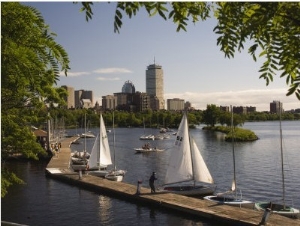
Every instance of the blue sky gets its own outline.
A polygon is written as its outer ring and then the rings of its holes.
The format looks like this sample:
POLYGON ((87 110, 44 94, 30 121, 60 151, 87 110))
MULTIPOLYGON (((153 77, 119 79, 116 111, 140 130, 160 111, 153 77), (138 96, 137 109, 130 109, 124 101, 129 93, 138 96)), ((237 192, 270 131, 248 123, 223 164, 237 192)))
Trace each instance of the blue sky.
POLYGON ((84 13, 79 12, 81 5, 70 2, 23 2, 23 4, 30 5, 38 9, 49 26, 51 31, 57 34, 56 41, 65 48, 69 56, 71 69, 67 77, 61 76, 57 86, 65 85, 72 86, 75 90, 82 89, 94 91, 94 99, 101 103, 102 96, 111 95, 116 92, 120 92, 124 83, 129 80, 135 85, 136 91, 146 92, 145 72, 149 64, 153 64, 154 60, 157 64, 161 65, 164 71, 164 87, 165 99, 180 98, 191 102, 193 107, 200 109, 206 109, 207 104, 242 106, 255 106, 258 111, 269 111, 269 103, 276 99, 281 101, 285 110, 300 108, 300 103, 294 95, 286 97, 287 87, 285 80, 276 76, 273 82, 267 86, 264 80, 259 78, 259 69, 264 59, 254 62, 246 50, 236 54, 234 59, 227 59, 216 44, 217 36, 212 32, 217 20, 211 19, 206 21, 188 25, 187 31, 176 32, 176 25, 171 21, 165 21, 159 16, 149 17, 145 10, 140 10, 135 17, 130 19, 123 14, 123 25, 119 34, 114 32, 113 26, 116 2, 107 3, 103 2, 94 3, 94 15, 92 20, 86 22, 84 13))

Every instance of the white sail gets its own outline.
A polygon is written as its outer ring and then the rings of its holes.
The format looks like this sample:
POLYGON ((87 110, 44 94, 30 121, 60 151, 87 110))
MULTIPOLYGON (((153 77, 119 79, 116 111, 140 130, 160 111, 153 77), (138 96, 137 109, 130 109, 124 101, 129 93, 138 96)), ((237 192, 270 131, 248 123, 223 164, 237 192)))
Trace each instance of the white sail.
POLYGON ((195 181, 199 181, 207 183, 214 183, 213 179, 211 175, 197 146, 194 140, 194 139, 190 138, 191 142, 192 151, 194 174, 194 179, 195 181))
POLYGON ((96 168, 100 169, 100 165, 102 167, 106 167, 107 165, 111 165, 112 163, 110 152, 110 148, 109 146, 108 139, 104 122, 102 115, 100 117, 100 133, 96 138, 94 145, 92 149, 88 164, 90 169, 92 169, 96 168))
POLYGON ((111 165, 112 163, 111 157, 109 144, 107 134, 106 129, 102 115, 100 117, 100 139, 101 137, 100 144, 100 163, 106 165, 111 165))
POLYGON ((191 157, 191 152, 189 140, 188 123, 186 114, 184 114, 181 122, 179 126, 174 147, 171 154, 165 178, 165 184, 175 183, 180 182, 193 180, 193 175, 191 157))
POLYGON ((88 163, 89 168, 91 169, 95 168, 99 168, 99 155, 98 153, 100 149, 99 146, 99 135, 97 135, 96 139, 93 146, 90 157, 88 163))

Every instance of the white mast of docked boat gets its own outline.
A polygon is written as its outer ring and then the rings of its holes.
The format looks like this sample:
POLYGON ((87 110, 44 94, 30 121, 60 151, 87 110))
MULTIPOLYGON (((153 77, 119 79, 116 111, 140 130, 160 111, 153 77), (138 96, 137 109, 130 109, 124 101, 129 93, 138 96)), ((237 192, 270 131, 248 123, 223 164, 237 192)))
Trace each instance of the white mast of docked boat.
POLYGON ((280 141, 281 155, 281 159, 282 181, 283 197, 283 207, 285 210, 285 185, 284 168, 284 163, 283 148, 282 139, 283 141, 282 132, 282 128, 281 115, 282 109, 280 105, 279 115, 280 121, 280 141))
POLYGON ((236 187, 237 189, 236 182, 236 170, 235 155, 234 134, 234 127, 233 116, 233 112, 232 105, 230 105, 231 113, 231 128, 232 138, 231 136, 232 142, 232 146, 233 162, 233 178, 232 187, 232 191, 235 191, 235 198, 237 198, 237 191, 236 187))

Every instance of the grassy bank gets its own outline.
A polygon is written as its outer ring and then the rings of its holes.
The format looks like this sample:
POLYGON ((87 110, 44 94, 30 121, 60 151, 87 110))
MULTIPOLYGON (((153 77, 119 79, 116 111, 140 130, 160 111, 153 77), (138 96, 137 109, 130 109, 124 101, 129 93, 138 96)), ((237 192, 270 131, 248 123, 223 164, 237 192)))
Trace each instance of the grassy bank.
MULTIPOLYGON (((258 139, 257 135, 252 131, 250 130, 237 127, 234 130, 234 140, 237 141, 241 142, 254 141, 258 139)), ((218 126, 210 127, 212 126, 207 126, 202 128, 205 130, 207 130, 218 131, 226 134, 225 139, 225 141, 231 142, 232 138, 231 128, 230 127, 222 126, 218 126)))

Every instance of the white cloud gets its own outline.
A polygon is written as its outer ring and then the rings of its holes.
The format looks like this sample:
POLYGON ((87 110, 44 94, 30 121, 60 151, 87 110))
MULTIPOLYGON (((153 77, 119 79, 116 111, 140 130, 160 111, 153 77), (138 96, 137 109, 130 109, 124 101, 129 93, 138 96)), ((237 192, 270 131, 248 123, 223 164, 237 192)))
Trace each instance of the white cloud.
POLYGON ((111 77, 107 78, 103 77, 98 77, 97 80, 104 81, 117 81, 122 80, 118 77, 110 78, 111 77))
POLYGON ((262 89, 260 90, 254 90, 232 91, 219 92, 199 93, 186 92, 184 93, 171 93, 165 94, 165 99, 179 98, 191 102, 192 106, 197 109, 206 109, 207 104, 212 104, 226 106, 232 105, 235 106, 251 106, 256 107, 257 111, 269 111, 270 102, 274 100, 278 100, 282 102, 285 110, 300 108, 300 101, 294 96, 286 96, 287 90, 283 89, 262 89))
POLYGON ((128 69, 124 68, 101 68, 103 69, 98 69, 93 71, 93 73, 104 74, 114 74, 118 73, 119 74, 128 73, 132 73, 132 71, 128 69))
MULTIPOLYGON (((67 75, 67 77, 78 77, 83 75, 87 75, 91 73, 87 72, 68 72, 67 75)), ((65 76, 64 72, 60 72, 59 76, 60 75, 61 76, 65 76)))

